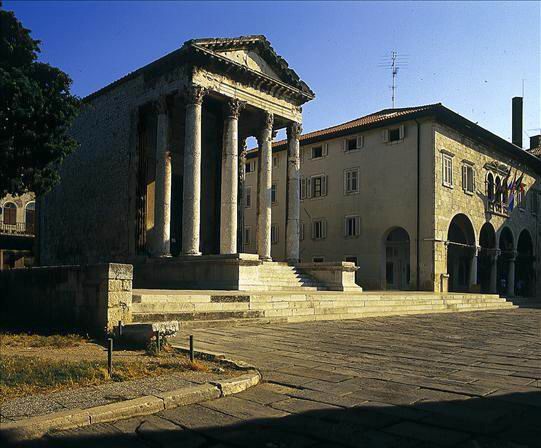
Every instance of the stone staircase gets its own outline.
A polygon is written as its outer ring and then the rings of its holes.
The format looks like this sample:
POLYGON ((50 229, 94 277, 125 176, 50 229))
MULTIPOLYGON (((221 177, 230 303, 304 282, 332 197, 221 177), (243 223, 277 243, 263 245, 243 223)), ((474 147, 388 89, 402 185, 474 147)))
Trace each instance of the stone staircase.
POLYGON ((141 290, 133 290, 132 314, 134 323, 178 321, 181 327, 193 328, 198 327, 227 326, 258 323, 279 323, 322 320, 336 320, 383 316, 509 309, 516 308, 514 304, 497 295, 452 293, 438 294, 426 292, 368 292, 348 293, 328 291, 321 291, 307 279, 297 273, 288 280, 284 280, 281 269, 268 270, 268 281, 282 283, 283 290, 263 291, 219 291, 141 290), (302 290, 286 290, 295 277, 302 285, 302 290))
POLYGON ((302 272, 297 268, 281 262, 264 262, 259 269, 258 280, 257 284, 252 287, 251 290, 270 291, 284 291, 295 290, 299 288, 304 291, 326 290, 326 287, 307 274, 302 272))

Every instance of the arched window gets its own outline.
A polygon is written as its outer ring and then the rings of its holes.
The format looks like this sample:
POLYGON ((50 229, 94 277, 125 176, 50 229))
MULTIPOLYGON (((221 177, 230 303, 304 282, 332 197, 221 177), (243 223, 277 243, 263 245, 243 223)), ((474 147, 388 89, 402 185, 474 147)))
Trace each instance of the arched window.
POLYGON ((502 201, 502 195, 501 180, 499 176, 496 177, 495 190, 495 200, 497 203, 501 203, 502 201))
POLYGON ((493 202, 494 200, 494 178, 492 174, 493 173, 489 173, 487 177, 487 196, 489 201, 493 202))
POLYGON ((34 234, 35 228, 35 202, 33 201, 28 203, 27 204, 25 210, 25 224, 26 232, 29 233, 34 234))
POLYGON ((16 225, 17 217, 16 219, 17 211, 17 205, 11 202, 8 202, 4 204, 3 223, 7 225, 16 225))

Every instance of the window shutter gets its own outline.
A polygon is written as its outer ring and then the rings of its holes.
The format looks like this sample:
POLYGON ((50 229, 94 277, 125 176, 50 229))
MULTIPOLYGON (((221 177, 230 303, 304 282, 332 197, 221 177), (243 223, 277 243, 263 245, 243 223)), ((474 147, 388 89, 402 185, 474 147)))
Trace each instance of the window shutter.
POLYGON ((311 198, 312 196, 312 180, 311 178, 307 178, 306 181, 306 198, 311 198))
POLYGON ((356 235, 360 235, 360 218, 358 215, 355 219, 356 225, 356 235))
POLYGON ((404 139, 405 135, 405 126, 403 125, 402 124, 399 128, 399 137, 400 139, 404 139))
POLYGON ((322 176, 322 196, 326 196, 327 194, 328 176, 324 175, 326 176, 322 176))
POLYGON ((357 143, 356 145, 358 150, 364 146, 364 136, 360 135, 362 136, 357 136, 357 143))
POLYGON ((301 176, 300 183, 300 199, 305 199, 306 197, 306 178, 302 177, 301 176))
POLYGON ((389 142, 389 130, 387 129, 386 128, 383 132, 383 142, 389 142))
POLYGON ((344 237, 347 237, 348 235, 348 219, 346 216, 344 219, 344 237))
POLYGON ((328 143, 324 143, 326 144, 323 144, 322 149, 322 153, 323 157, 327 156, 328 154, 328 143))
POLYGON ((471 171, 472 175, 472 192, 475 192, 476 190, 476 177, 474 169, 472 167, 471 171))
POLYGON ((344 152, 347 152, 348 148, 348 139, 346 139, 348 138, 344 139, 343 144, 343 148, 344 152))
POLYGON ((463 189, 467 191, 468 190, 467 179, 467 166, 463 165, 462 168, 462 185, 463 189))
POLYGON ((321 222, 322 222, 322 239, 323 239, 327 237, 327 222, 324 218, 321 222))
POLYGON ((344 171, 344 194, 347 194, 348 192, 348 176, 349 172, 348 171, 344 171))

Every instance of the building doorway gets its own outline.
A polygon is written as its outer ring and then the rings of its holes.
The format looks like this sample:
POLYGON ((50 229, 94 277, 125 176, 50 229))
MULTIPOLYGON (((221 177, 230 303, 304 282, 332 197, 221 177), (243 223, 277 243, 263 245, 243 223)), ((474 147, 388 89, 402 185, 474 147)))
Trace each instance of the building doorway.
POLYGON ((406 230, 402 228, 396 228, 390 232, 385 240, 385 288, 388 290, 404 290, 409 288, 410 278, 410 239, 406 230))
POLYGON ((527 230, 523 230, 519 236, 517 247, 517 253, 515 273, 515 295, 523 297, 535 297, 534 285, 535 283, 534 274, 534 265, 535 259, 533 249, 532 239, 529 232, 527 230))
MULTIPOLYGON (((462 292, 466 292, 470 290, 472 262, 477 259, 475 257, 475 235, 473 227, 468 217, 463 214, 458 214, 453 219, 450 224, 448 231, 447 271, 449 275, 449 291, 462 292)), ((475 284, 477 279, 472 279, 475 284)))
POLYGON ((498 258, 497 273, 497 292, 501 295, 507 295, 508 293, 509 272, 510 268, 510 261, 514 256, 514 240, 512 232, 508 227, 504 227, 500 233, 499 244, 500 254, 498 258))

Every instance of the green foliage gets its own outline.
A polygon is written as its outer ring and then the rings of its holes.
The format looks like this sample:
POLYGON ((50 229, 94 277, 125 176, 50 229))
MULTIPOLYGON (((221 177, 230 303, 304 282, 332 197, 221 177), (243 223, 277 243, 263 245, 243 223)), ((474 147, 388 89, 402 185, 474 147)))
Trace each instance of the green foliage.
POLYGON ((0 2, 0 196, 4 193, 21 194, 27 191, 33 191, 39 195, 49 190, 58 180, 58 165, 76 146, 76 142, 66 133, 79 110, 80 100, 70 93, 71 79, 66 73, 48 64, 37 61, 40 42, 31 38, 30 31, 24 27, 11 11, 4 11, 0 2))

